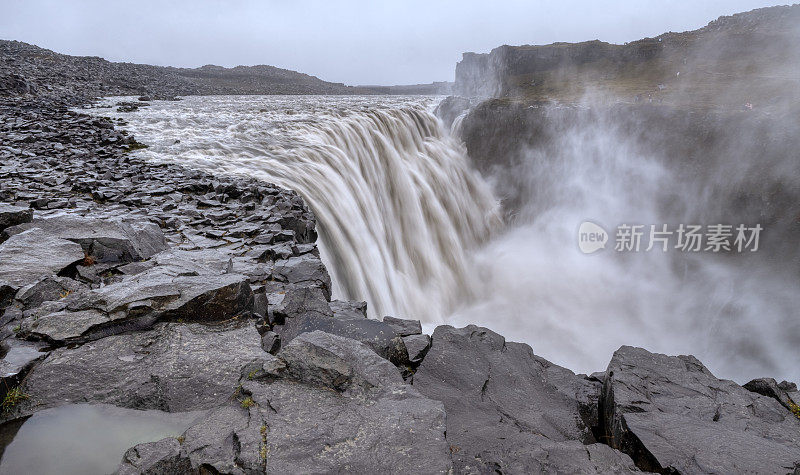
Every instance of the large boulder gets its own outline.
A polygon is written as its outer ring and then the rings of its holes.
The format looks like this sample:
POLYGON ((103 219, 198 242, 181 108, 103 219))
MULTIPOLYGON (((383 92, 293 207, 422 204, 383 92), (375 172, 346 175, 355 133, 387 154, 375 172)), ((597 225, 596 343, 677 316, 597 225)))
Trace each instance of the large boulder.
POLYGON ((80 244, 86 254, 99 262, 131 262, 146 259, 157 253, 167 249, 166 240, 160 228, 152 222, 127 219, 94 219, 64 215, 38 219, 5 229, 6 234, 13 235, 35 227, 40 229, 53 236, 80 244))
POLYGON ((300 335, 275 357, 266 353, 260 364, 246 367, 238 399, 213 411, 202 421, 189 428, 183 435, 182 454, 191 461, 193 469, 213 473, 447 473, 451 470, 450 449, 445 439, 445 413, 441 403, 423 397, 412 387, 404 383, 396 368, 359 342, 317 331, 300 335))
POLYGON ((129 314, 135 308, 144 308, 168 318, 196 321, 215 321, 233 317, 252 306, 253 295, 246 276, 237 274, 193 275, 177 274, 172 268, 159 266, 131 277, 120 282, 94 290, 88 298, 92 306, 110 314, 122 311, 129 314))
POLYGON ((451 447, 455 473, 623 473, 637 470, 629 457, 602 444, 595 443, 591 429, 584 419, 582 405, 586 403, 581 395, 595 387, 587 380, 534 355, 529 345, 508 342, 501 336, 487 329, 471 325, 460 329, 441 325, 434 330, 431 348, 414 375, 413 384, 423 395, 443 402, 447 415, 447 440, 451 447))
POLYGON ((56 237, 38 228, 32 228, 14 235, 0 245, 0 286, 4 285, 15 292, 26 285, 34 284, 44 278, 52 276, 57 274, 70 265, 84 258, 84 253, 80 245, 70 241, 56 237))
POLYGON ((790 473, 800 462, 800 421, 776 400, 747 390, 731 381, 718 379, 694 356, 670 356, 652 353, 640 348, 624 346, 616 351, 606 371, 601 402, 601 423, 609 444, 631 455, 639 467, 654 472, 671 473, 790 473))
POLYGON ((33 217, 33 209, 11 205, 4 203, 0 203, 0 233, 10 226, 26 223, 31 221, 33 217))
POLYGON ((22 322, 21 329, 24 333, 55 343, 81 343, 128 331, 149 329, 159 320, 169 320, 193 322, 213 322, 222 321, 248 313, 253 304, 253 294, 246 277, 237 274, 195 275, 176 275, 172 268, 159 266, 104 287, 70 297, 58 305, 42 307, 53 311, 46 313, 40 311, 32 314, 22 322))
POLYGON ((74 348, 58 348, 31 370, 24 382, 24 392, 30 397, 20 405, 16 414, 21 415, 62 404, 83 402, 104 403, 135 409, 158 409, 172 412, 209 409, 229 398, 236 391, 241 367, 265 354, 261 348, 261 339, 253 322, 243 321, 217 325, 162 323, 149 331, 112 336, 74 348))
POLYGON ((408 353, 401 335, 390 324, 366 318, 358 311, 339 312, 335 316, 325 300, 321 290, 317 288, 302 288, 287 291, 284 299, 274 312, 282 317, 283 325, 275 325, 275 331, 281 336, 281 341, 285 344, 302 334, 318 330, 356 340, 365 344, 382 357, 398 365, 407 364, 409 360, 408 353))

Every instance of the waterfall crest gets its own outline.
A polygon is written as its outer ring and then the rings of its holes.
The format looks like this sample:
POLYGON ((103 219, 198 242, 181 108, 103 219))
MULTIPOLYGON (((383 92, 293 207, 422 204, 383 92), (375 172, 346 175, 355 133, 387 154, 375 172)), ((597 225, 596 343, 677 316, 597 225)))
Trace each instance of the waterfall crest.
POLYGON ((496 202, 489 188, 469 167, 463 147, 448 135, 434 116, 421 107, 366 112, 330 121, 320 127, 311 125, 303 126, 308 143, 291 150, 269 165, 271 178, 280 185, 297 190, 307 201, 317 216, 324 254, 333 261, 335 293, 347 298, 366 299, 375 315, 393 314, 422 319, 428 322, 438 321, 471 295, 475 284, 469 272, 466 252, 487 239, 499 221, 496 202))

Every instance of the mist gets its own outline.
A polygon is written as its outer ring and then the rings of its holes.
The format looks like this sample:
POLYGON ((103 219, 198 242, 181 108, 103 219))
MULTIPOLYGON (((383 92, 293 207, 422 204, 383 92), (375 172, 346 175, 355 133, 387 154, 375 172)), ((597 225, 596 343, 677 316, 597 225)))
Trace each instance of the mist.
MULTIPOLYGON (((622 345, 635 345, 670 354, 694 354, 719 376, 743 382, 766 373, 791 380, 800 377, 793 356, 800 339, 800 326, 794 316, 800 302, 800 284, 791 265, 777 266, 762 238, 760 254, 720 255, 709 253, 683 253, 672 246, 664 253, 659 247, 647 252, 649 226, 667 224, 673 232, 679 223, 756 223, 758 218, 736 209, 720 210, 716 205, 720 196, 743 185, 745 174, 730 165, 748 153, 732 156, 705 177, 693 180, 664 161, 664 151, 649 150, 629 134, 624 122, 598 108, 565 112, 556 108, 544 114, 557 123, 560 117, 569 117, 552 146, 526 149, 513 173, 495 172, 495 190, 501 190, 513 180, 523 195, 513 223, 504 233, 477 253, 475 273, 484 285, 474 304, 456 311, 447 322, 459 326, 476 320, 511 339, 528 342, 537 354, 572 369, 588 373, 603 370, 612 353, 622 345), (585 219, 602 224, 611 236, 605 250, 589 256, 578 252, 577 228, 585 219), (614 229, 622 223, 646 225, 640 252, 614 252, 614 229)), ((784 261, 796 260, 796 255, 783 255, 784 261)), ((789 166, 788 153, 782 165, 789 166)), ((742 137, 739 146, 750 139, 742 137)), ((796 179, 789 185, 797 189, 796 179)), ((784 233, 776 241, 788 238, 784 233)))

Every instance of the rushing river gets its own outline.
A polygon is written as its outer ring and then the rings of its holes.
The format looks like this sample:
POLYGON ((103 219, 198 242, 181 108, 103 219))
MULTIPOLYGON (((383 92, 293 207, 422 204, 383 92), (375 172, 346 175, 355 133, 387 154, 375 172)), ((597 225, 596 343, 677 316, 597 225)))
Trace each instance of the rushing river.
POLYGON ((575 244, 578 223, 587 218, 613 223, 629 218, 657 225, 658 213, 643 196, 650 188, 669 186, 669 172, 646 160, 630 161, 630 151, 612 135, 583 130, 579 139, 565 141, 562 156, 519 167, 515 178, 536 183, 528 217, 508 226, 502 225, 498 201, 492 191, 504 187, 497 177, 482 177, 471 167, 463 145, 447 131, 431 112, 440 99, 427 97, 215 96, 186 98, 176 102, 158 101, 134 113, 119 113, 112 109, 95 109, 90 113, 126 119, 126 128, 150 148, 136 152, 151 160, 176 162, 212 173, 253 176, 296 190, 305 198, 318 219, 321 252, 334 281, 334 298, 366 300, 372 317, 391 315, 423 320, 427 329, 442 323, 483 325, 500 332, 511 340, 529 342, 536 353, 579 372, 603 371, 614 350, 625 343, 671 354, 695 354, 719 376, 743 382, 758 375, 800 380, 796 356, 798 286, 762 267, 746 274, 721 261, 700 256, 690 262, 694 278, 682 278, 673 261, 655 253, 640 256, 582 255, 575 244), (585 154, 597 156, 603 167, 586 168, 585 154))

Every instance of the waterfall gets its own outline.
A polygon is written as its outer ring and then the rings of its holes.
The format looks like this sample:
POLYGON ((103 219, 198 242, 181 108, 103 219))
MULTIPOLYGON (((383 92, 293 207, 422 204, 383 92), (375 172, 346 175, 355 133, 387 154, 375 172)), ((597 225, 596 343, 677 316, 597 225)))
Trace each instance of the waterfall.
POLYGON ((689 167, 673 165, 639 143, 637 137, 592 108, 574 122, 558 120, 560 108, 547 111, 548 125, 557 129, 545 147, 523 148, 518 162, 491 173, 496 193, 521 192, 513 222, 500 228, 500 209, 487 180, 472 169, 462 144, 452 136, 465 126, 463 117, 456 117, 450 133, 431 112, 438 99, 421 97, 247 96, 188 97, 178 102, 157 102, 132 114, 99 112, 126 119, 130 130, 150 148, 137 152, 154 161, 171 161, 212 173, 245 175, 272 182, 300 193, 317 216, 321 255, 332 275, 334 298, 367 301, 371 318, 387 315, 418 319, 429 327, 440 323, 485 325, 512 340, 530 343, 537 355, 582 372, 600 371, 620 344, 637 345, 662 353, 693 353, 720 375, 745 380, 765 373, 791 379, 798 376, 791 349, 797 346, 797 278, 770 265, 766 250, 748 257, 670 252, 615 253, 612 249, 587 257, 576 249, 577 226, 586 219, 605 225, 610 232, 621 222, 644 224, 724 222, 717 208, 726 200, 710 199, 709 188, 742 182, 742 177, 762 176, 745 170, 753 163, 778 175, 792 176, 794 162, 765 165, 768 153, 757 160, 723 161, 719 173, 697 174, 689 167), (681 173, 697 177, 689 181, 681 173))
POLYGON ((334 275, 335 294, 351 299, 366 299, 375 316, 392 314, 438 322, 473 293, 475 281, 469 274, 467 252, 487 239, 498 222, 496 201, 483 181, 470 169, 462 146, 448 135, 435 117, 426 109, 410 107, 361 113, 328 122, 321 127, 310 125, 303 126, 307 143, 265 163, 270 179, 285 187, 297 190, 306 200, 317 216, 324 255, 333 262, 329 269, 334 275))
POLYGON ((500 223, 498 204, 486 182, 470 167, 464 146, 450 134, 431 112, 434 101, 422 98, 253 97, 222 97, 187 98, 179 103, 160 103, 126 118, 138 139, 151 145, 145 152, 151 159, 174 161, 211 172, 249 175, 298 191, 317 216, 321 255, 332 275, 334 299, 366 300, 371 317, 394 315, 437 324, 476 293, 478 277, 470 268, 469 253, 489 238, 500 223))

